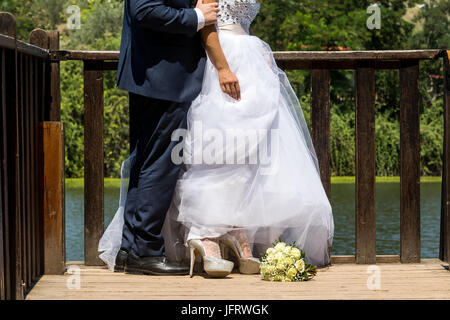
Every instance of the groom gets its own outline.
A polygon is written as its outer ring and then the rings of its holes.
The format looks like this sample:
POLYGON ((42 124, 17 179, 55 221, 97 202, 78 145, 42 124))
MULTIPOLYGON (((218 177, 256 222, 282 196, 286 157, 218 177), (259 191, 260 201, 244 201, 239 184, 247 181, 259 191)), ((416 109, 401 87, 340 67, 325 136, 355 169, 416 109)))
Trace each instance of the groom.
POLYGON ((136 156, 132 164, 127 199, 125 207, 123 235, 121 249, 117 255, 115 270, 131 273, 160 274, 187 274, 189 268, 167 262, 164 256, 164 240, 161 234, 163 223, 173 195, 180 168, 171 161, 171 150, 179 141, 171 141, 171 135, 174 130, 186 127, 186 116, 191 103, 200 94, 206 58, 198 32, 204 26, 217 23, 218 3, 203 4, 203 0, 199 0, 195 8, 191 0, 125 0, 125 7, 121 48, 117 77, 118 87, 129 92, 131 147, 136 156))

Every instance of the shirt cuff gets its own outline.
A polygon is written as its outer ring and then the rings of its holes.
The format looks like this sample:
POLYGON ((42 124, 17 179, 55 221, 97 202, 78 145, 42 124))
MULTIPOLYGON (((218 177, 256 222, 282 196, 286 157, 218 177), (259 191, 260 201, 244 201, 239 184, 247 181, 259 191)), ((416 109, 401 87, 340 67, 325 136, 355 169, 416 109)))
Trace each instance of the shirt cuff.
POLYGON ((198 20, 198 24, 197 31, 201 30, 205 25, 205 18, 202 12, 199 8, 196 8, 194 9, 197 15, 198 20))

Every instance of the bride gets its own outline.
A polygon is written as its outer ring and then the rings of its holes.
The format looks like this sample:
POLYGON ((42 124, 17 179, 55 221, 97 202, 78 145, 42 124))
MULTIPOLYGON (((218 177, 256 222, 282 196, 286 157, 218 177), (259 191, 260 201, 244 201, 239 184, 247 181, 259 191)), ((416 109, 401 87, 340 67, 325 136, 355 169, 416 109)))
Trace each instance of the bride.
MULTIPOLYGON (((175 141, 180 136, 184 137, 183 145, 176 147, 172 153, 172 161, 183 162, 184 169, 178 180, 174 196, 163 227, 167 259, 179 262, 190 260, 192 277, 196 254, 201 256, 204 270, 211 276, 226 276, 232 271, 234 264, 227 259, 234 258, 241 273, 250 274, 259 272, 259 256, 278 239, 288 243, 294 242, 306 255, 306 259, 310 264, 321 266, 329 264, 334 228, 331 206, 321 182, 317 158, 300 104, 284 72, 278 68, 268 45, 258 38, 249 34, 250 25, 259 11, 260 3, 256 0, 219 0, 220 15, 217 26, 202 29, 201 34, 208 57, 201 94, 192 102, 188 115, 188 128, 186 132, 175 132, 175 141)), ((99 243, 100 256, 112 269, 122 240, 123 214, 132 154, 122 165, 122 177, 120 207, 99 243)))

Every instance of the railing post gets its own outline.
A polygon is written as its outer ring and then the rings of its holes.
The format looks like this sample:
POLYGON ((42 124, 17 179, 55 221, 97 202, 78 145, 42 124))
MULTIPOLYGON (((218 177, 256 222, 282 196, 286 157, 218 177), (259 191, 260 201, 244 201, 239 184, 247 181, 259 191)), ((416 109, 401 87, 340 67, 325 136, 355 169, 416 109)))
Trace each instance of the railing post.
MULTIPOLYGON (((64 218, 65 214, 64 197, 64 152, 63 125, 60 121, 60 86, 59 63, 52 62, 48 69, 50 72, 46 78, 48 84, 47 91, 52 100, 46 101, 48 104, 46 115, 51 122, 41 122, 39 127, 38 136, 41 139, 39 153, 43 183, 42 190, 43 194, 42 205, 43 224, 44 274, 62 274, 65 270, 65 229, 64 218)), ((59 49, 59 33, 55 31, 47 32, 38 28, 30 33, 30 43, 45 49, 59 49)))
POLYGON ((104 230, 104 165, 103 142, 103 61, 84 61, 84 97, 85 101, 84 118, 84 140, 85 156, 84 160, 85 168, 84 180, 85 240, 85 265, 103 265, 102 261, 98 258, 98 244, 104 230))
MULTIPOLYGON (((61 106, 60 83, 60 61, 53 61, 50 63, 51 75, 50 85, 51 95, 51 102, 49 114, 49 121, 61 121, 61 106)), ((58 31, 48 31, 49 41, 49 50, 60 50, 60 35, 58 31)))
POLYGON ((16 21, 15 17, 11 14, 7 12, 0 12, 0 33, 14 38, 16 37, 16 21))
POLYGON ((6 83, 5 60, 5 51, 3 48, 0 52, 0 128, 1 132, 0 137, 0 159, 1 163, 0 170, 0 300, 6 300, 8 295, 6 294, 7 286, 8 270, 6 270, 7 266, 9 248, 8 235, 8 186, 7 177, 8 173, 7 164, 7 145, 6 112, 6 83))
POLYGON ((44 270, 45 274, 63 274, 65 270, 64 235, 64 190, 62 186, 64 179, 64 151, 63 124, 60 122, 41 122, 39 126, 39 132, 41 151, 41 160, 44 179, 44 188, 43 209, 44 215, 43 219, 44 243, 44 270))
MULTIPOLYGON (((311 119, 311 137, 318 159, 321 180, 328 198, 331 199, 331 190, 330 145, 330 120, 331 116, 330 109, 330 69, 313 69, 311 72, 311 119)), ((328 252, 331 258, 331 247, 329 247, 328 252)))
POLYGON ((400 190, 401 194, 400 213, 400 257, 402 263, 411 263, 420 262, 420 130, 420 104, 419 81, 419 62, 415 60, 411 61, 402 61, 400 71, 400 160, 401 164, 400 179, 400 190))
POLYGON ((330 70, 324 69, 313 69, 311 72, 311 137, 315 148, 319 163, 321 180, 328 197, 330 200, 331 194, 331 181, 330 158, 330 70))
MULTIPOLYGON (((18 109, 17 56, 17 50, 7 50, 5 53, 5 72, 8 76, 2 96, 5 96, 6 118, 7 143, 6 150, 7 154, 6 165, 8 169, 7 176, 8 192, 7 224, 9 233, 9 243, 5 244, 8 248, 5 264, 6 280, 6 298, 20 300, 24 298, 24 290, 22 274, 21 237, 22 226, 21 223, 21 213, 24 208, 21 208, 20 199, 21 192, 20 187, 19 164, 19 142, 18 109)), ((9 13, 2 12, 0 15, 0 33, 16 38, 16 20, 14 16, 9 13)))
POLYGON ((450 55, 450 51, 445 51, 443 56, 444 78, 445 79, 444 86, 444 133, 443 168, 442 180, 441 207, 441 219, 440 242, 439 258, 443 261, 450 262, 450 67, 449 63, 450 55))
MULTIPOLYGON (((6 212, 3 207, 3 200, 4 194, 7 194, 3 187, 3 170, 0 170, 0 228, 0 300, 6 300, 5 281, 5 256, 4 243, 3 239, 5 234, 4 229, 3 217, 6 212)), ((3 109, 0 120, 3 124, 3 109)), ((4 134, 3 125, 2 128, 2 135, 4 134)), ((0 143, 5 143, 1 138, 0 143)), ((0 81, 0 84, 3 85, 3 81, 0 81)), ((3 160, 2 163, 3 166, 3 160)))
POLYGON ((355 232, 356 240, 356 248, 355 253, 356 263, 365 264, 372 264, 376 263, 376 221, 375 198, 375 176, 376 172, 375 167, 375 74, 374 69, 360 65, 356 70, 356 174, 355 189, 356 228, 355 232))
MULTIPOLYGON (((39 125, 39 121, 43 120, 42 114, 45 109, 46 101, 46 80, 47 76, 45 71, 48 67, 48 63, 43 61, 38 64, 35 76, 40 86, 37 86, 36 100, 36 104, 33 117, 35 121, 38 125, 35 129, 36 141, 36 151, 35 158, 37 170, 36 185, 36 198, 37 214, 35 223, 36 243, 36 271, 38 275, 45 273, 45 264, 44 249, 45 245, 44 240, 44 235, 43 224, 44 212, 43 208, 44 204, 44 187, 43 162, 42 151, 43 149, 41 131, 39 125)), ((30 34, 29 43, 44 49, 49 49, 49 37, 46 31, 39 29, 35 29, 30 34)))

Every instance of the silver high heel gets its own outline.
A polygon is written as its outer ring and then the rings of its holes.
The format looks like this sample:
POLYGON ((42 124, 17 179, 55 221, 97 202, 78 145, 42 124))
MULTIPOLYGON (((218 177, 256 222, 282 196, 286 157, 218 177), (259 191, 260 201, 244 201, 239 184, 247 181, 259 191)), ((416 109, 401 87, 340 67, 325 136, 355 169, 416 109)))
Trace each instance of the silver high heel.
POLYGON ((195 262, 195 254, 196 252, 200 254, 202 258, 203 262, 203 269, 209 276, 214 277, 225 277, 231 273, 234 267, 234 263, 226 260, 211 256, 207 256, 206 252, 201 240, 189 240, 188 245, 190 249, 190 277, 193 277, 194 266, 195 262))
POLYGON ((222 255, 225 259, 226 252, 225 251, 228 247, 233 252, 237 259, 239 265, 239 269, 240 273, 245 274, 255 274, 259 273, 260 263, 259 259, 253 257, 247 258, 243 258, 243 253, 240 245, 237 239, 233 235, 227 234, 221 238, 220 244, 222 255))

